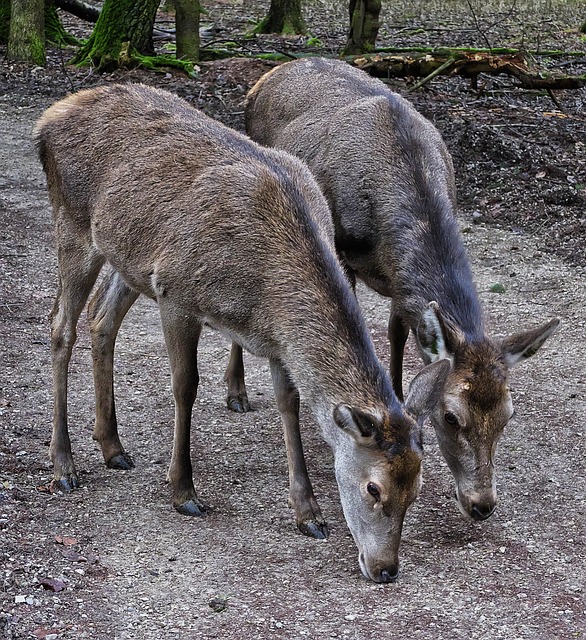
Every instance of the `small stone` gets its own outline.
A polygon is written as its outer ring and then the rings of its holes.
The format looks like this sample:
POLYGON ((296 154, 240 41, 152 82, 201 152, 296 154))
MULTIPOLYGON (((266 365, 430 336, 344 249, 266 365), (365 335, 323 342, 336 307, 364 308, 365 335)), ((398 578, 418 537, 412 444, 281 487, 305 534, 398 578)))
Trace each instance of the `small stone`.
POLYGON ((209 601, 208 604, 216 614, 224 611, 227 607, 227 598, 223 596, 216 596, 209 601))

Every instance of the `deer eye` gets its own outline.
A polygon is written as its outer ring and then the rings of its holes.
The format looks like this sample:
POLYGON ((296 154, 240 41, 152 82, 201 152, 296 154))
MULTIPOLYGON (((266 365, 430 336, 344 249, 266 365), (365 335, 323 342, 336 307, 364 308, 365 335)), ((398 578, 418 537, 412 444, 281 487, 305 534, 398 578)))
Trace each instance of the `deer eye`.
POLYGON ((448 412, 447 411, 444 415, 444 419, 446 423, 453 426, 457 426, 458 424, 458 420, 454 413, 448 412))
POLYGON ((380 490, 378 486, 374 483, 370 481, 367 485, 367 490, 370 495, 374 497, 376 501, 380 501, 380 490))

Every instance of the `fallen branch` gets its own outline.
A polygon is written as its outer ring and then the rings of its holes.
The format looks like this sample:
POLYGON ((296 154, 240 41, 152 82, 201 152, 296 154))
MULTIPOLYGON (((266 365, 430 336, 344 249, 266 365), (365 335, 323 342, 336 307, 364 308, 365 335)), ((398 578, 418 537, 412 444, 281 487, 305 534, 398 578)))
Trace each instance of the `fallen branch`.
POLYGON ((530 70, 522 54, 510 55, 506 54, 498 56, 486 53, 471 53, 449 50, 450 56, 435 54, 416 54, 404 56, 394 55, 370 54, 345 57, 346 61, 376 77, 424 77, 426 82, 430 79, 428 76, 457 74, 466 77, 475 77, 481 73, 496 75, 506 74, 513 77, 518 81, 520 86, 526 89, 542 89, 549 90, 578 89, 586 86, 586 75, 572 76, 530 70))
POLYGON ((441 47, 414 46, 412 47, 389 47, 377 48, 370 54, 396 53, 428 53, 434 55, 445 56, 449 56, 455 53, 481 53, 495 55, 509 54, 512 55, 528 55, 534 57, 584 57, 584 51, 543 50, 521 50, 513 48, 499 47, 488 48, 458 47, 451 48, 441 47))
POLYGON ((447 61, 433 71, 427 76, 418 82, 409 89, 410 92, 417 90, 423 86, 432 79, 437 76, 443 73, 450 73, 455 63, 455 57, 450 57, 447 61))
POLYGON ((95 23, 99 17, 100 9, 81 0, 55 0, 55 6, 81 19, 95 23))

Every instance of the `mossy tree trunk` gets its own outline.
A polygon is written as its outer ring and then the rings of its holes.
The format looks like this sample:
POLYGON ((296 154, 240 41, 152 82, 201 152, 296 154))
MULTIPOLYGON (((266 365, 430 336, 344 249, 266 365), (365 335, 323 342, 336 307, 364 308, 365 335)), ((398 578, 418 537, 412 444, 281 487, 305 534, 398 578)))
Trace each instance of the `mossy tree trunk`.
POLYGON ((58 15, 54 0, 45 0, 45 10, 44 17, 46 42, 61 47, 67 45, 79 45, 80 41, 75 37, 66 31, 58 15))
POLYGON ((349 6, 350 22, 350 28, 347 42, 344 53, 348 55, 368 52, 374 50, 379 27, 379 17, 381 9, 381 0, 350 0, 349 6))
POLYGON ((18 60, 44 66, 46 61, 45 44, 44 9, 44 0, 12 0, 10 7, 10 18, 7 51, 7 57, 12 60, 18 60))
POLYGON ((257 26, 253 31, 256 33, 278 33, 288 35, 304 34, 308 31, 302 16, 301 5, 301 0, 271 0, 268 14, 257 26))
POLYGON ((201 8, 199 0, 175 0, 176 44, 176 57, 181 60, 188 60, 196 63, 199 59, 200 38, 199 33, 200 14, 201 8))
POLYGON ((105 0, 102 10, 89 39, 72 60, 73 64, 92 64, 100 71, 109 71, 122 66, 133 66, 141 62, 141 56, 148 56, 154 53, 152 34, 156 14, 160 0, 105 0))
MULTIPOLYGON (((79 41, 65 30, 57 12, 56 7, 53 0, 45 0, 44 15, 45 40, 47 44, 59 46, 79 44, 79 41)), ((0 0, 0 44, 7 44, 8 40, 11 11, 11 0, 0 0)))
POLYGON ((10 6, 11 0, 0 0, 0 44, 7 44, 8 40, 10 19, 10 6))

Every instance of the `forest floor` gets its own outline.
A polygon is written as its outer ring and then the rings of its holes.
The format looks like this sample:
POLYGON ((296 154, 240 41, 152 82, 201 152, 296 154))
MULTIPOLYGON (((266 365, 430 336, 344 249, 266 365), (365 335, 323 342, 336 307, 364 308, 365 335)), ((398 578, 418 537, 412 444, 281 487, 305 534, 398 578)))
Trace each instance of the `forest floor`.
MULTIPOLYGON (((230 126, 243 130, 243 100, 248 89, 273 63, 236 57, 201 65, 196 79, 174 72, 121 71, 103 76, 65 64, 72 51, 50 50, 46 69, 10 64, 0 48, 0 639, 189 639, 342 638, 364 640, 377 637, 434 640, 559 640, 586 638, 586 374, 582 352, 586 339, 586 90, 547 94, 521 90, 507 77, 482 77, 478 92, 464 78, 436 78, 420 91, 407 93, 414 79, 389 82, 439 127, 453 155, 457 173, 462 231, 490 328, 500 335, 560 316, 561 329, 532 360, 512 372, 511 386, 517 412, 498 447, 497 474, 500 503, 495 515, 483 524, 465 521, 452 502, 452 480, 429 427, 425 433, 424 490, 407 517, 401 551, 401 573, 398 582, 381 587, 361 578, 356 550, 341 513, 330 454, 309 414, 303 412, 303 432, 310 474, 331 533, 327 543, 308 539, 297 532, 287 502, 287 472, 284 449, 266 361, 246 356, 247 379, 254 412, 239 416, 225 409, 222 379, 230 345, 209 330, 201 342, 201 385, 194 412, 193 454, 200 495, 215 507, 206 519, 189 519, 174 512, 164 480, 171 449, 173 408, 168 367, 155 306, 141 299, 123 324, 117 348, 116 388, 121 436, 137 465, 131 473, 106 469, 92 435, 93 394, 87 322, 83 316, 71 365, 69 410, 73 450, 84 488, 69 495, 48 492, 52 471, 48 459, 52 399, 47 316, 56 290, 56 260, 45 180, 31 141, 31 128, 43 109, 72 90, 113 82, 143 82, 169 89, 230 126)), ((540 16, 538 9, 552 3, 498 3, 393 2, 393 16, 382 15, 381 45, 501 45, 580 52, 585 55, 535 61, 574 74, 586 72, 586 44, 569 17, 559 10, 540 16)), ((346 3, 310 2, 305 11, 312 38, 243 37, 252 22, 262 17, 265 3, 254 1, 205 1, 213 46, 231 39, 235 50, 336 53, 344 43, 346 3)), ((386 326, 389 302, 360 287, 359 296, 380 357, 387 362, 386 326)), ((406 365, 410 377, 421 366, 410 342, 406 365)), ((67 18, 68 29, 85 36, 92 26, 67 18)))

